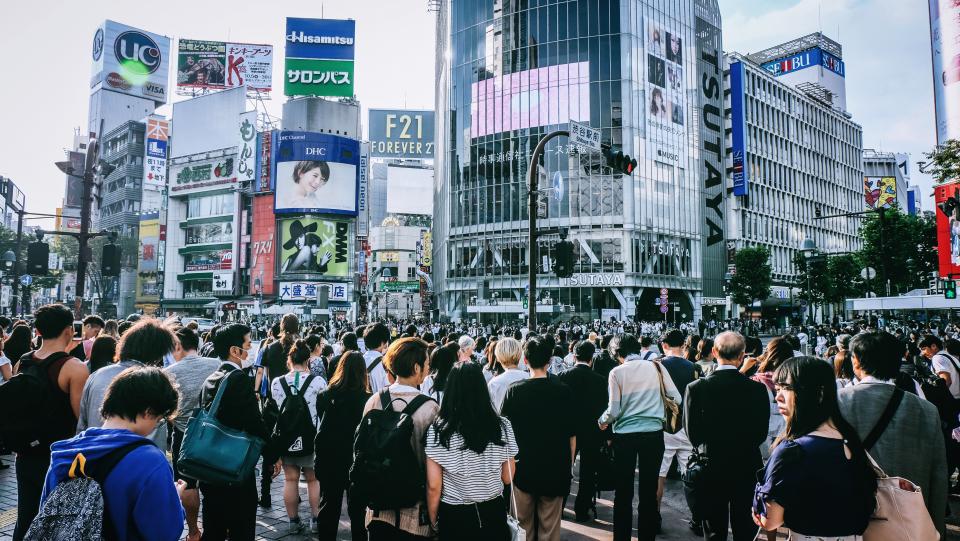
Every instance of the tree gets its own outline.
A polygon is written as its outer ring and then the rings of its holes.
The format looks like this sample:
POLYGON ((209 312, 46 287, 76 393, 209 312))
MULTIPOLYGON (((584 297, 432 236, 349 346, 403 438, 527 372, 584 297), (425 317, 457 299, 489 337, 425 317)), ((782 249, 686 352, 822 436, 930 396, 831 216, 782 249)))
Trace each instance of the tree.
POLYGON ((913 289, 925 287, 927 278, 937 267, 936 238, 935 221, 929 218, 907 215, 895 207, 884 210, 882 222, 878 213, 869 214, 859 230, 864 244, 858 255, 861 264, 874 268, 880 281, 874 289, 877 294, 886 294, 886 283, 890 282, 890 294, 904 293, 913 289))
POLYGON ((730 289, 734 303, 743 306, 750 306, 753 302, 766 299, 770 295, 772 280, 772 270, 769 262, 770 254, 766 247, 746 247, 737 251, 735 258, 736 271, 730 281, 730 289))
POLYGON ((960 141, 952 139, 939 146, 929 153, 924 153, 924 155, 929 161, 929 165, 926 171, 932 176, 936 183, 941 183, 953 180, 960 179, 960 141))
POLYGON ((846 299, 859 296, 862 291, 860 272, 863 267, 855 254, 841 254, 827 258, 828 289, 825 298, 826 303, 837 304, 843 303, 846 299))
POLYGON ((829 297, 831 289, 828 259, 823 256, 814 256, 808 260, 802 252, 796 252, 793 261, 797 271, 795 287, 800 290, 798 297, 808 303, 823 303, 829 297))

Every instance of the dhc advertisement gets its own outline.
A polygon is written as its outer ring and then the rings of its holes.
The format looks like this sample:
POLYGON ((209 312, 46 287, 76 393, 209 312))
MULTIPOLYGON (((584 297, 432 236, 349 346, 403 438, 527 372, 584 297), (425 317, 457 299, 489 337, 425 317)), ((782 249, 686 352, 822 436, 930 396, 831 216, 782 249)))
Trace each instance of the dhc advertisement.
POLYGON ((841 59, 819 48, 812 49, 766 63, 761 66, 775 76, 780 76, 800 70, 818 65, 842 77, 845 77, 845 64, 841 59))
POLYGON ((746 141, 745 98, 744 85, 745 69, 741 61, 730 65, 732 136, 732 146, 733 166, 732 170, 733 194, 739 197, 748 195, 749 172, 746 163, 746 141))
POLYGON ((279 131, 277 138, 273 160, 276 213, 323 213, 358 215, 358 191, 359 143, 355 140, 328 134, 293 131, 279 131))

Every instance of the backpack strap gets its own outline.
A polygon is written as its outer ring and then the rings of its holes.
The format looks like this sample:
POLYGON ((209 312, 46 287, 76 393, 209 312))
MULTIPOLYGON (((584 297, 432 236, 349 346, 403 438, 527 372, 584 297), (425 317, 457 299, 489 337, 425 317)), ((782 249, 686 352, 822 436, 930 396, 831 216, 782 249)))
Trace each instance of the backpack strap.
POLYGON ((428 402, 436 402, 433 398, 423 394, 419 394, 410 401, 402 411, 402 413, 406 415, 411 416, 424 404, 428 402))
POLYGON ((310 374, 310 375, 306 377, 301 385, 300 389, 298 391, 298 395, 302 395, 310 386, 313 380, 316 376, 314 374, 310 374))
POLYGON ((882 435, 890 423, 904 396, 904 391, 894 386, 894 391, 886 407, 882 413, 877 423, 871 431, 863 441, 864 449, 869 450, 878 440, 882 435))
POLYGON ((291 397, 291 388, 286 380, 286 376, 282 376, 278 378, 280 381, 282 389, 286 397, 291 397))
POLYGON ((374 359, 374 360, 367 368, 367 373, 370 374, 382 361, 383 356, 382 355, 374 359))
POLYGON ((381 410, 386 410, 392 403, 392 399, 390 395, 389 390, 385 387, 379 394, 381 410))
POLYGON ((124 458, 131 452, 140 447, 148 445, 156 445, 145 437, 114 449, 104 455, 99 459, 95 460, 92 464, 86 467, 86 476, 95 480, 103 487, 107 478, 112 471, 119 463, 124 458))

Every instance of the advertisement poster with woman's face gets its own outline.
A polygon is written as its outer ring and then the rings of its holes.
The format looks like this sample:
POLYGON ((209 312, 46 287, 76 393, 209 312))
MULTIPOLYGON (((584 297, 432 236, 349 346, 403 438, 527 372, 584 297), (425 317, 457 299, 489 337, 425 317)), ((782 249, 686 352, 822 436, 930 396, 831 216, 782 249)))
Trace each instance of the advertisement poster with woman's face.
POLYGON ((295 218, 279 222, 281 248, 280 255, 280 274, 297 273, 320 274, 326 276, 344 277, 351 276, 350 265, 350 229, 349 222, 325 220, 308 217, 295 218))
POLYGON ((357 203, 359 144, 353 140, 326 134, 302 132, 280 132, 277 146, 275 180, 276 204, 275 209, 277 213, 327 213, 357 215, 357 203))

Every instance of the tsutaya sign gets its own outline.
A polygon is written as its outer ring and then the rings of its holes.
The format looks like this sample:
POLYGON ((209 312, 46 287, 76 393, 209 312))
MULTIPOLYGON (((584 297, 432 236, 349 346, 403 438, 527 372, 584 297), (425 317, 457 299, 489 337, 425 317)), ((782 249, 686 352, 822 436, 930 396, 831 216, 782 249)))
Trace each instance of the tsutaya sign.
POLYGON ((618 287, 624 286, 625 282, 625 275, 621 273, 590 273, 586 274, 574 274, 569 278, 560 280, 561 285, 573 287, 585 286, 618 287))

